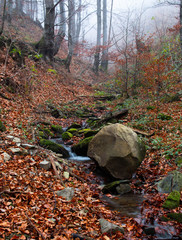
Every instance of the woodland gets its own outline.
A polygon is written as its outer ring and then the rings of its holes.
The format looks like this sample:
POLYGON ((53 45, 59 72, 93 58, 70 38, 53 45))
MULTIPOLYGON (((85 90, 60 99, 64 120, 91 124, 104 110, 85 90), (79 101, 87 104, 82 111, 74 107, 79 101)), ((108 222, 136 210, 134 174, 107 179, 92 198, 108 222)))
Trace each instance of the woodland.
POLYGON ((136 239, 182 239, 182 123, 182 60, 182 0, 158 1, 157 8, 166 5, 170 7, 175 6, 177 10, 174 25, 160 28, 157 24, 154 32, 145 34, 141 26, 141 16, 133 21, 128 13, 121 28, 122 37, 118 39, 113 29, 113 1, 95 0, 96 40, 94 47, 82 35, 85 20, 88 14, 86 10, 91 6, 86 1, 66 0, 54 1, 0 0, 0 7, 0 239, 19 239, 23 240, 52 239, 56 240, 77 239, 87 240, 136 239), (110 176, 100 168, 93 159, 88 158, 88 146, 102 128, 119 123, 129 128, 144 142, 146 151, 145 158, 130 179, 118 179, 110 176), (118 187, 124 184, 127 189, 118 193, 118 187), (76 158, 71 158, 72 151, 76 153, 76 158), (167 191, 161 190, 165 183, 167 191))

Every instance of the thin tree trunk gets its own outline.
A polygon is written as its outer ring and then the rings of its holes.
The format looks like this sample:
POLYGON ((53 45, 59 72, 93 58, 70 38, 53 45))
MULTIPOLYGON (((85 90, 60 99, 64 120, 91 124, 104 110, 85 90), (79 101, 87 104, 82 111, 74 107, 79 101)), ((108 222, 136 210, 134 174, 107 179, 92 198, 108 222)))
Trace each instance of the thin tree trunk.
POLYGON ((108 49, 107 44, 108 46, 107 37, 107 0, 103 0, 103 44, 102 59, 101 64, 102 70, 107 71, 108 65, 108 49))
POLYGON ((181 52, 181 56, 182 54, 182 0, 180 0, 180 40, 181 52))
POLYGON ((74 23, 75 25, 74 17, 75 9, 73 0, 68 0, 68 20, 69 18, 68 27, 68 54, 67 56, 65 65, 69 73, 70 71, 70 66, 73 54, 74 45, 73 40, 75 27, 74 23))
POLYGON ((93 69, 96 74, 98 74, 100 61, 100 53, 101 37, 101 0, 97 0, 97 43, 95 56, 93 69))
POLYGON ((75 40, 76 44, 77 45, 79 41, 80 32, 81 28, 81 7, 82 3, 81 0, 79 0, 79 4, 78 8, 77 17, 76 32, 76 42, 75 40))
POLYGON ((0 36, 3 32, 4 28, 5 17, 6 13, 6 0, 4 0, 3 13, 2 19, 2 23, 0 32, 0 36))

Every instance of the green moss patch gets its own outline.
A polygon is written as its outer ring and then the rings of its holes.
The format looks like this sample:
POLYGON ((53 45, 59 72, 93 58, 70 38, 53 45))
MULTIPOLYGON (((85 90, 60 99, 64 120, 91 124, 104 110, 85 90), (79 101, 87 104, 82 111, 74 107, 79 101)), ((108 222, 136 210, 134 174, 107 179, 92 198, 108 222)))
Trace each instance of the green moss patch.
POLYGON ((53 142, 49 140, 43 139, 41 139, 39 143, 40 145, 41 146, 50 150, 54 151, 54 152, 62 154, 64 158, 65 156, 65 158, 69 157, 69 154, 67 150, 61 145, 53 142))
POLYGON ((73 146, 72 147, 72 151, 76 153, 78 155, 83 156, 87 156, 88 146, 89 142, 91 141, 93 137, 92 136, 87 138, 86 138, 82 140, 77 144, 73 146))
POLYGON ((167 217, 171 219, 169 220, 173 220, 176 221, 180 223, 182 223, 182 213, 171 213, 167 214, 167 217))
POLYGON ((100 130, 90 130, 84 133, 85 138, 92 137, 90 136, 95 136, 99 131, 100 130))
POLYGON ((174 191, 170 193, 167 198, 163 205, 163 208, 172 209, 179 207, 180 201, 180 193, 178 191, 174 191))
POLYGON ((72 128, 67 131, 72 134, 73 134, 77 132, 79 130, 75 128, 72 128))
POLYGON ((74 128, 77 129, 81 129, 81 125, 77 123, 73 123, 72 125, 68 127, 67 131, 70 129, 74 128))
POLYGON ((51 125, 51 130, 56 133, 60 134, 64 133, 63 132, 62 126, 58 125, 51 125))
POLYGON ((64 132, 62 135, 62 139, 65 141, 66 140, 70 140, 73 136, 70 132, 66 131, 68 132, 64 132))
POLYGON ((46 128, 45 128, 40 131, 39 132, 39 136, 42 138, 47 139, 51 137, 54 137, 54 135, 51 131, 50 129, 46 128))

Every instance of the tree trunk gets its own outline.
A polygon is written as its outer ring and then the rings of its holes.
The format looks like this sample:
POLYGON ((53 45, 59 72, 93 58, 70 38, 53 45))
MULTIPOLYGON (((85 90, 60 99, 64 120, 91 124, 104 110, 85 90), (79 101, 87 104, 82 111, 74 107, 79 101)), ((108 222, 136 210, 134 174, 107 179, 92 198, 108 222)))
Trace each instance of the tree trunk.
POLYGON ((3 13, 2 19, 2 23, 0 31, 0 36, 3 32, 4 28, 5 17, 6 13, 6 0, 4 0, 3 13))
POLYGON ((98 74, 100 61, 100 53, 101 37, 101 0, 97 0, 97 43, 95 56, 93 69, 96 74, 98 74))
POLYGON ((44 33, 43 37, 41 41, 42 41, 42 46, 39 47, 42 47, 41 52, 44 56, 46 60, 48 57, 48 60, 53 61, 54 53, 54 26, 55 14, 55 10, 53 0, 45 0, 46 8, 46 13, 44 29, 44 33))
POLYGON ((76 32, 76 41, 75 39, 76 46, 78 44, 79 40, 80 33, 81 27, 81 7, 82 3, 81 0, 79 0, 79 4, 78 8, 77 17, 76 32))
POLYGON ((103 71, 107 71, 108 65, 108 49, 107 44, 108 46, 107 37, 107 0, 103 0, 103 46, 102 57, 101 66, 103 71))
POLYGON ((180 40, 181 52, 181 56, 182 54, 182 0, 180 0, 180 40))
POLYGON ((60 47, 63 40, 65 36, 66 28, 66 20, 65 11, 64 4, 64 0, 62 0, 59 5, 60 9, 60 25, 58 33, 55 38, 54 53, 54 57, 58 52, 60 47))
POLYGON ((68 54, 67 56, 65 65, 69 73, 70 71, 70 66, 73 54, 74 44, 73 40, 75 31, 74 32, 75 28, 75 24, 74 26, 75 22, 74 17, 75 12, 74 1, 72 0, 68 0, 68 21, 69 19, 68 24, 68 54))
POLYGON ((12 0, 8 0, 7 3, 6 17, 7 20, 10 24, 11 22, 13 8, 13 1, 12 0))

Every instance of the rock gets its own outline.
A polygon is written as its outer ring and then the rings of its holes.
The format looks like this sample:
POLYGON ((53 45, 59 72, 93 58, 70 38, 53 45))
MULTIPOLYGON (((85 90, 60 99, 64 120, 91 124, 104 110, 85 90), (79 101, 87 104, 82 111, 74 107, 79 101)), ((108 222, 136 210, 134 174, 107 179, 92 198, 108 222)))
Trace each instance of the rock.
POLYGON ((56 193, 57 195, 62 197, 66 199, 67 201, 71 201, 74 195, 74 188, 70 187, 68 187, 60 191, 57 191, 56 193))
POLYGON ((39 165, 40 167, 46 170, 52 169, 51 168, 51 163, 49 161, 45 160, 39 163, 39 165))
POLYGON ((115 181, 107 184, 103 187, 102 191, 104 194, 109 193, 113 194, 117 194, 119 192, 115 189, 122 183, 124 183, 124 185, 129 183, 131 181, 127 180, 117 180, 119 181, 115 181))
POLYGON ((167 176, 166 176, 161 180, 157 183, 157 188, 160 193, 170 193, 172 191, 177 190, 175 191, 180 191, 182 188, 182 173, 178 171, 174 170, 176 171, 169 172, 167 176))
POLYGON ((63 172, 63 175, 65 179, 69 179, 69 172, 65 172, 67 171, 63 172))
POLYGON ((14 147, 8 149, 10 150, 14 153, 21 153, 23 151, 19 148, 12 148, 14 147))
POLYGON ((13 143, 14 141, 18 147, 19 146, 21 145, 21 139, 17 137, 14 137, 13 139, 13 143))
POLYGON ((83 127, 81 125, 77 123, 73 123, 72 125, 71 123, 71 127, 70 125, 67 130, 72 129, 70 128, 80 129, 83 127))
POLYGON ((162 206, 164 207, 162 208, 173 209, 179 207, 180 201, 180 192, 176 191, 172 191, 174 192, 171 192, 165 201, 162 206))
POLYGON ((0 155, 0 160, 4 160, 5 162, 10 160, 11 156, 7 153, 5 152, 0 155))
POLYGON ((143 230, 147 236, 148 235, 154 236, 156 232, 155 229, 155 227, 153 226, 145 226, 144 225, 143 230))
POLYGON ((102 234, 104 233, 119 231, 122 233, 124 233, 124 228, 121 227, 115 224, 111 223, 106 220, 102 218, 98 220, 100 221, 99 222, 101 226, 101 230, 102 234))
POLYGON ((51 115, 56 118, 59 118, 63 117, 63 113, 59 110, 55 108, 51 111, 51 115))
POLYGON ((23 143, 20 145, 25 148, 32 149, 38 148, 34 145, 23 143))
POLYGON ((73 137, 72 133, 71 133, 67 131, 63 133, 62 136, 62 138, 65 142, 65 140, 69 140, 73 137))
POLYGON ((112 177, 120 179, 131 179, 132 175, 137 169, 143 160, 145 155, 145 147, 141 140, 139 139, 137 135, 132 129, 125 126, 117 123, 118 124, 112 124, 103 128, 102 130, 98 132, 94 138, 90 141, 87 155, 92 159, 96 160, 100 167, 107 171, 112 177))
POLYGON ((86 132, 85 131, 84 136, 85 138, 89 137, 94 136, 100 131, 98 130, 90 130, 86 132))
POLYGON ((119 194, 123 194, 128 193, 132 191, 130 184, 120 184, 120 185, 116 187, 116 189, 119 194))
POLYGON ((86 138, 82 140, 77 144, 72 146, 72 151, 76 153, 77 155, 82 156, 87 156, 88 147, 89 143, 92 139, 94 137, 90 137, 86 138))
POLYGON ((74 135, 74 134, 78 132, 78 129, 74 128, 70 128, 69 130, 68 128, 68 132, 74 135))
POLYGON ((41 138, 48 139, 55 136, 54 135, 50 130, 51 129, 45 128, 43 130, 42 128, 39 132, 39 135, 41 138))
POLYGON ((176 221, 180 223, 182 223, 182 213, 168 213, 167 216, 168 217, 172 220, 176 221))
POLYGON ((2 132, 6 131, 6 127, 5 126, 2 122, 1 120, 0 122, 0 131, 2 132))
POLYGON ((39 142, 40 146, 41 146, 48 149, 54 151, 52 152, 60 153, 62 154, 64 158, 70 157, 69 156, 69 152, 61 145, 53 142, 49 140, 43 139, 42 138, 39 142))
POLYGON ((51 130, 54 132, 58 134, 62 134, 63 132, 62 126, 58 125, 51 125, 51 130))

